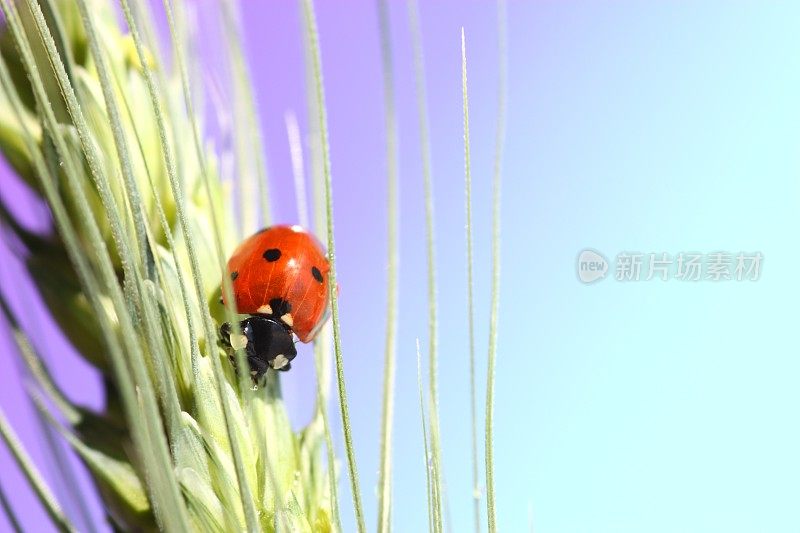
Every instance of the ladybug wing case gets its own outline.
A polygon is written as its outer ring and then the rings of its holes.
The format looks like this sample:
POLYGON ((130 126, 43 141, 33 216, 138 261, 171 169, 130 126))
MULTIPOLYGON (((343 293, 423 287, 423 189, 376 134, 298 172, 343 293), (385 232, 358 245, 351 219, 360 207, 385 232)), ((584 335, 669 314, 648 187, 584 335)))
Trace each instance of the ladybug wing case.
POLYGON ((303 343, 312 340, 327 317, 326 313, 328 309, 328 279, 329 265, 319 245, 311 235, 304 233, 300 244, 295 250, 295 254, 290 261, 284 277, 283 297, 291 306, 291 311, 293 322, 292 328, 303 343))
POLYGON ((246 240, 235 250, 228 263, 228 271, 233 281, 237 309, 239 313, 273 316, 281 320, 292 329, 301 341, 306 342, 312 340, 325 318, 328 305, 328 276, 329 266, 321 247, 315 238, 298 227, 275 226, 254 235, 246 240))

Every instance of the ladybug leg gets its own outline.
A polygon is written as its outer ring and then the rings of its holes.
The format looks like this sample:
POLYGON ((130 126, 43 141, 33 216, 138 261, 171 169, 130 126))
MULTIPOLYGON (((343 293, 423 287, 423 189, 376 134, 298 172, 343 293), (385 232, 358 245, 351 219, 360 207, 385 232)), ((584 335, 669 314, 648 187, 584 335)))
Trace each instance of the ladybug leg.
POLYGON ((270 363, 271 368, 277 371, 286 371, 290 370, 291 366, 290 362, 295 356, 295 354, 278 354, 270 363))
POLYGON ((251 359, 254 359, 253 348, 252 343, 250 343, 246 333, 247 327, 247 320, 240 322, 240 329, 242 333, 238 335, 233 335, 230 323, 223 323, 219 330, 219 334, 218 345, 224 349, 228 353, 229 359, 235 370, 238 373, 236 361, 236 350, 241 348, 245 349, 252 376, 255 381, 257 379, 253 371, 257 369, 260 373, 259 377, 264 374, 257 365, 255 367, 251 359))
POLYGON ((240 322, 240 333, 236 334, 232 330, 230 323, 225 323, 220 327, 218 344, 230 352, 234 352, 237 350, 246 348, 248 355, 252 355, 251 353, 252 349, 250 335, 248 325, 249 318, 240 322))
POLYGON ((218 345, 226 349, 231 347, 230 340, 231 327, 229 323, 225 322, 220 326, 219 330, 219 334, 218 345))
POLYGON ((250 374, 254 384, 258 384, 264 376, 270 367, 268 363, 261 358, 256 356, 249 356, 247 359, 250 369, 250 374))

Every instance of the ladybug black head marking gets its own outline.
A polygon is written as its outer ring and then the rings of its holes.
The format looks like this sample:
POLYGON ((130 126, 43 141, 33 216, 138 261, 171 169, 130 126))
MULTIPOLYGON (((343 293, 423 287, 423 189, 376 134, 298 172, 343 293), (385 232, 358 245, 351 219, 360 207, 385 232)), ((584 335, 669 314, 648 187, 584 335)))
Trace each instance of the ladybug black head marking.
POLYGON ((269 305, 272 310, 272 316, 280 317, 292 311, 292 307, 290 303, 286 300, 281 298, 274 298, 270 300, 269 305))

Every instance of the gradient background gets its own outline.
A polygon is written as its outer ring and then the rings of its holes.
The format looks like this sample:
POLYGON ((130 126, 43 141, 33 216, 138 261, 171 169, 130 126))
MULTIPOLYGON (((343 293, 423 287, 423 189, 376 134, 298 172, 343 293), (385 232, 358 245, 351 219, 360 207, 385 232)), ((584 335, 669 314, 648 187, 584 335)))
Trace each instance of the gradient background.
MULTIPOLYGON (((800 531, 800 440, 796 412, 800 396, 795 307, 798 297, 798 140, 800 136, 800 9, 794 2, 642 2, 511 2, 509 9, 509 121, 504 166, 501 317, 497 379, 495 454, 499 525, 503 531, 524 531, 531 519, 538 532, 800 531), (624 284, 609 279, 588 287, 576 281, 575 256, 589 246, 613 258, 618 252, 761 251, 765 258, 760 282, 645 282, 624 284)), ((460 60, 460 27, 467 32, 474 191, 476 306, 479 383, 485 382, 490 252, 490 186, 496 106, 496 17, 493 3, 447 1, 421 5, 429 101, 436 202, 440 320, 440 401, 444 463, 452 531, 468 531, 472 525, 460 60)), ((345 365, 359 471, 369 528, 375 525, 385 300, 385 157, 382 82, 375 4, 317 2, 329 118, 345 365)), ((410 40, 405 5, 392 2, 391 11, 400 142, 401 200, 401 297, 395 429, 394 522, 397 531, 421 531, 427 526, 424 468, 417 392, 415 338, 427 345, 422 186, 410 40)), ((295 110, 306 132, 304 72, 298 12, 293 2, 252 3, 244 5, 247 49, 260 106, 278 220, 296 220, 284 112, 295 110)), ((91 406, 103 405, 97 378, 42 321, 43 311, 35 303, 24 313, 69 396, 91 406)), ((13 346, 2 329, 0 404, 50 480, 51 464, 38 445, 41 433, 15 374, 13 346)), ((50 528, 5 450, 0 448, 1 481, 31 532, 50 528)), ((311 366, 300 363, 285 379, 286 398, 298 426, 310 418, 313 392, 311 366)), ((1 287, 22 312, 28 302, 18 263, 3 244, 0 260, 1 287)), ((354 530, 345 469, 340 486, 345 531, 354 530)), ((2 195, 22 195, 5 169, 2 178, 2 195)), ((16 202, 39 225, 44 212, 21 199, 16 202)), ((100 515, 87 482, 86 491, 96 517, 100 515)))

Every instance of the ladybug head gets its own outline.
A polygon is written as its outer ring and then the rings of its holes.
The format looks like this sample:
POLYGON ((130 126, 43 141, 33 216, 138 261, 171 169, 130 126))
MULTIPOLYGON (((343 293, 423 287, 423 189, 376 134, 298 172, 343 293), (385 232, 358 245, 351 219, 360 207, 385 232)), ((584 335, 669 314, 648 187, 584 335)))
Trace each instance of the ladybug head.
POLYGON ((251 375, 255 381, 259 381, 269 368, 285 371, 290 369, 290 363, 297 354, 291 331, 283 324, 275 319, 257 315, 253 315, 240 322, 240 335, 233 334, 229 323, 223 324, 220 330, 221 342, 228 350, 231 357, 235 358, 235 350, 244 348, 249 366, 251 375))

